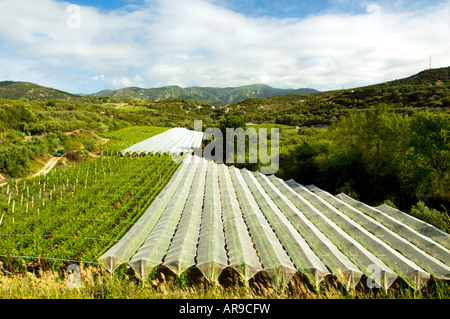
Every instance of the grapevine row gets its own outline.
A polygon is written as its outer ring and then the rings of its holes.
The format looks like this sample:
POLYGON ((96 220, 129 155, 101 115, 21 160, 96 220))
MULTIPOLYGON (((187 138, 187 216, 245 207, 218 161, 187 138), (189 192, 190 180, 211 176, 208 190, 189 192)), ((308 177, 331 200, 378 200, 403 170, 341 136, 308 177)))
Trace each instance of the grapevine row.
POLYGON ((0 189, 0 213, 3 218, 0 227, 0 255, 35 256, 43 256, 47 258, 68 259, 79 259, 92 261, 122 236, 141 215, 167 183, 178 166, 168 155, 161 156, 131 157, 100 157, 83 163, 75 167, 64 170, 58 169, 49 174, 25 180, 11 181, 0 189))

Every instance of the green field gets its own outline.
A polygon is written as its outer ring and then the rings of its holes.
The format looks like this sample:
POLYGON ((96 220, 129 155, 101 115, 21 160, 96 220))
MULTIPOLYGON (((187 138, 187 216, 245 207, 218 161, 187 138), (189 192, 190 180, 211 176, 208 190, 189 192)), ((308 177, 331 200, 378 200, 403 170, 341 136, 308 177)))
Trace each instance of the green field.
MULTIPOLYGON (((55 269, 59 269, 61 263, 70 260, 93 262, 108 248, 117 241, 142 214, 166 184, 178 166, 168 155, 137 157, 100 157, 85 161, 75 167, 64 169, 53 169, 49 174, 33 178, 10 181, 0 189, 0 206, 2 219, 0 235, 0 249, 2 255, 17 256, 24 256, 25 263, 33 265, 38 257, 44 258, 55 269)), ((14 258, 14 265, 21 267, 20 258, 14 258)), ((2 256, 2 261, 11 263, 11 258, 2 256)))

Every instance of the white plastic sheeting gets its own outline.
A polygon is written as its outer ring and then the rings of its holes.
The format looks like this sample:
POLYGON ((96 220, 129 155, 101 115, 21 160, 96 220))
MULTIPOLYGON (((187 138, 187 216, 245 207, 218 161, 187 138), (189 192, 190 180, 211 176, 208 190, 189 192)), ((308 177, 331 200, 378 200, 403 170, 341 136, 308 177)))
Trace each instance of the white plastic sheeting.
MULTIPOLYGON (((217 280, 222 270, 228 266, 227 257, 225 247, 225 240, 221 216, 221 210, 220 197, 217 173, 217 165, 211 161, 208 165, 208 170, 206 180, 205 199, 203 207, 199 242, 197 252, 197 266, 206 278, 211 281, 217 280)), ((204 158, 202 162, 207 162, 204 158)))
MULTIPOLYGON (((392 245, 397 247, 402 244, 394 241, 398 240, 404 243, 410 242, 422 250, 418 253, 423 256, 422 252, 428 252, 430 256, 426 255, 424 256, 434 261, 432 256, 433 256, 445 264, 450 266, 450 253, 448 249, 440 244, 421 234, 409 226, 404 224, 392 217, 375 208, 371 207, 348 196, 342 193, 335 196, 337 198, 343 201, 357 209, 357 210, 350 209, 351 212, 356 212, 360 211, 370 216, 366 219, 373 218, 372 222, 374 225, 377 221, 390 230, 383 228, 386 237, 388 238, 392 237, 392 245), (400 239, 398 236, 404 237, 400 239)), ((444 277, 450 273, 447 266, 446 270, 440 275, 444 277)), ((416 248, 409 249, 407 245, 405 248, 415 253, 416 248)))
POLYGON ((239 201, 252 238, 260 258, 263 265, 263 269, 267 272, 273 283, 276 287, 284 286, 288 283, 297 270, 279 241, 276 235, 268 223, 258 206, 257 198, 253 197, 247 183, 244 180, 240 171, 233 166, 230 171, 239 201))
POLYGON ((132 268, 139 274, 141 278, 145 278, 155 266, 160 265, 166 255, 180 219, 186 205, 187 200, 191 191, 194 187, 194 175, 197 181, 201 178, 201 169, 197 164, 200 158, 196 157, 192 161, 192 169, 187 170, 186 174, 184 175, 183 182, 184 187, 179 187, 172 197, 153 230, 148 235, 142 246, 138 250, 129 263, 132 268))
POLYGON ((375 207, 375 208, 384 213, 401 222, 415 230, 421 234, 430 238, 443 246, 448 249, 450 249, 450 238, 447 233, 438 228, 403 212, 393 207, 392 207, 385 204, 375 207))
MULTIPOLYGON (((313 276, 309 279, 316 284, 322 280, 324 276, 330 274, 328 269, 312 250, 308 244, 286 217, 277 205, 263 188, 261 184, 251 172, 244 169, 242 174, 252 194, 265 217, 284 248, 297 269, 304 274, 313 276)), ((281 255, 279 252, 277 255, 281 255)))
POLYGON ((161 154, 166 153, 170 154, 191 153, 202 147, 203 132, 189 130, 185 128, 176 127, 178 128, 173 128, 131 146, 121 151, 122 156, 127 154, 132 155, 135 153, 140 154, 157 154, 157 153, 161 154))
POLYGON ((229 265, 234 269, 242 276, 248 280, 263 268, 261 265, 245 222, 243 216, 234 188, 229 170, 226 165, 218 165, 219 175, 219 181, 220 197, 222 205, 222 217, 224 230, 228 253, 229 265))
POLYGON ((196 247, 197 247, 202 213, 203 198, 205 183, 206 163, 203 163, 194 180, 192 185, 193 189, 189 194, 184 210, 171 244, 164 260, 164 265, 177 274, 181 274, 188 268, 195 265, 196 247))
MULTIPOLYGON (((255 177, 280 210, 279 218, 283 220, 283 224, 296 230, 305 242, 305 243, 311 247, 312 252, 309 253, 313 259, 318 258, 321 265, 320 259, 327 265, 330 272, 349 290, 355 287, 363 273, 323 234, 320 231, 295 205, 295 194, 292 203, 289 199, 289 194, 284 195, 282 191, 290 192, 289 187, 280 180, 275 178, 273 182, 265 175, 254 173, 255 177)), ((321 276, 326 275, 326 273, 320 265, 316 270, 321 271, 321 276)), ((297 255, 297 259, 300 254, 296 254, 294 249, 290 256, 297 255)), ((275 220, 273 224, 275 228, 278 223, 275 220)), ((277 233, 284 233, 281 228, 277 233)))
POLYGON ((185 155, 183 162, 166 187, 138 221, 120 241, 98 259, 111 273, 119 264, 128 264, 134 269, 140 278, 145 279, 154 267, 162 265, 179 275, 190 267, 197 267, 208 280, 217 281, 223 269, 229 267, 235 269, 244 279, 249 280, 260 271, 265 271, 276 288, 285 287, 296 272, 304 274, 312 283, 317 284, 326 276, 334 276, 349 291, 365 276, 369 287, 380 287, 387 290, 398 277, 402 278, 413 288, 420 289, 431 277, 450 279, 449 250, 443 243, 448 243, 449 235, 423 222, 411 220, 400 212, 388 207, 378 208, 371 207, 342 194, 334 196, 314 186, 304 186, 292 180, 286 182, 276 177, 211 162, 197 156, 185 155))
MULTIPOLYGON (((321 204, 331 209, 323 209, 331 214, 328 215, 354 238, 358 238, 370 251, 376 255, 383 256, 386 263, 413 287, 418 288, 422 287, 429 279, 432 274, 435 278, 446 279, 450 279, 450 268, 446 265, 422 250, 412 243, 386 227, 361 211, 349 205, 328 193, 312 185, 307 188, 314 192, 321 204)), ((295 186, 296 191, 304 192, 306 188, 302 186, 295 186)))

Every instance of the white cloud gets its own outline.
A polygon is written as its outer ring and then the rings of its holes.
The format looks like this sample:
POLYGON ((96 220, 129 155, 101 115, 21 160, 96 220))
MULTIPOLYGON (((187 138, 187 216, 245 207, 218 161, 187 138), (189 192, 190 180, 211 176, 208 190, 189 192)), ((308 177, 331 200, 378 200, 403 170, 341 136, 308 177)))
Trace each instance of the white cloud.
POLYGON ((142 78, 139 74, 135 76, 131 77, 115 77, 111 79, 106 79, 106 82, 111 84, 114 88, 119 88, 137 86, 141 86, 145 85, 142 82, 142 78))
POLYGON ((100 75, 96 75, 91 78, 92 80, 99 81, 103 81, 105 80, 105 76, 102 74, 100 75))
MULTIPOLYGON (((262 82, 277 87, 313 87, 321 90, 369 84, 410 75, 427 68, 428 56, 432 55, 434 67, 450 65, 450 20, 450 2, 416 11, 402 12, 383 4, 373 5, 361 14, 328 13, 299 19, 260 17, 250 17, 237 13, 206 0, 154 0, 140 6, 130 6, 123 10, 104 12, 92 7, 80 6, 80 28, 70 28, 67 23, 71 15, 67 11, 68 3, 45 0, 22 1, 4 0, 0 2, 2 16, 0 23, 0 65, 6 65, 12 59, 19 68, 13 72, 15 80, 27 80, 27 74, 39 74, 38 70, 42 70, 42 82, 33 77, 34 81, 41 84, 55 81, 55 76, 62 82, 73 78, 80 86, 71 91, 91 91, 90 81, 95 81, 95 89, 102 84, 109 87, 178 85, 231 86, 262 82)), ((11 78, 11 69, 0 68, 0 78, 11 78)), ((64 82, 60 86, 65 88, 71 84, 64 82)))

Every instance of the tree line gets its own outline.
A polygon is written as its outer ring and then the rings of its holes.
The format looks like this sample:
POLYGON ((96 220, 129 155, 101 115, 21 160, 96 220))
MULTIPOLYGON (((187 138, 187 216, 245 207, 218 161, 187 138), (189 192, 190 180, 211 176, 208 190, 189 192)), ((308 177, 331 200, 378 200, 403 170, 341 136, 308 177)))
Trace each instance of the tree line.
POLYGON ((293 178, 304 185, 313 184, 332 193, 344 192, 368 204, 380 204, 387 201, 396 206, 405 209, 421 201, 432 207, 447 211, 450 203, 450 145, 449 141, 450 127, 450 115, 446 113, 433 113, 426 111, 417 113, 413 116, 407 116, 393 112, 383 103, 365 112, 351 112, 336 123, 324 129, 308 129, 299 137, 299 143, 288 152, 281 155, 279 176, 286 179, 293 178))

